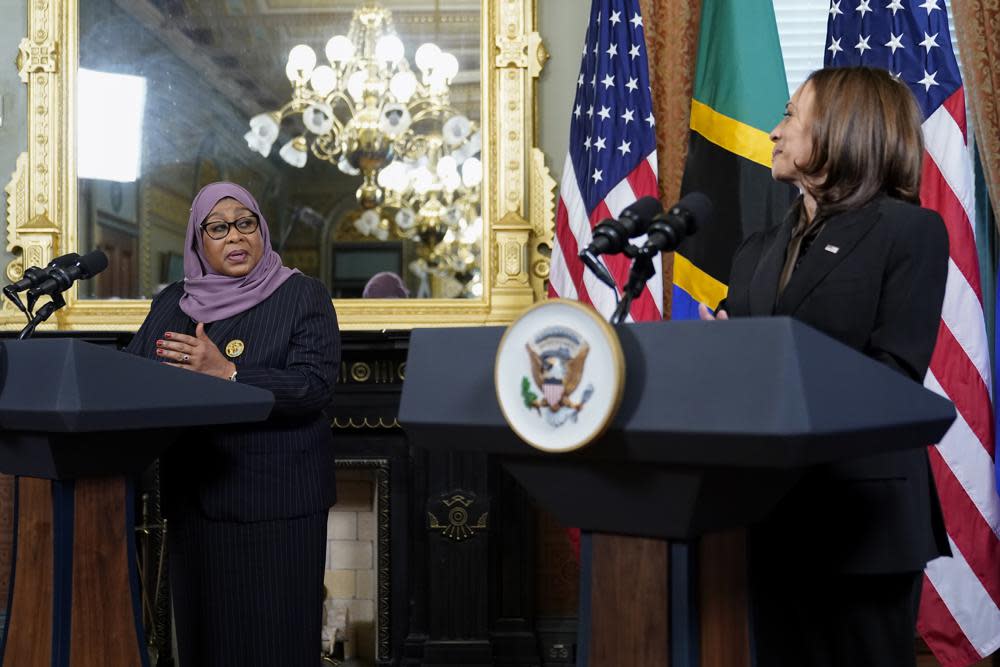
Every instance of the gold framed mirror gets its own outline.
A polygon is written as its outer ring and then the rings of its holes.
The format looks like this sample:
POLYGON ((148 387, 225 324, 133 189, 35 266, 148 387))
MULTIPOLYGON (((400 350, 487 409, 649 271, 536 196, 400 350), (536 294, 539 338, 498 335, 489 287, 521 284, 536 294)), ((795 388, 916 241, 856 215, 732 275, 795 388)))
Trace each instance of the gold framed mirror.
MULTIPOLYGON (((222 128, 194 137, 161 131, 160 144, 143 146, 143 159, 160 156, 162 165, 156 176, 95 177, 95 172, 79 173, 81 152, 103 152, 97 133, 80 131, 86 118, 128 106, 122 93, 81 96, 81 83, 101 68, 100 58, 122 45, 140 49, 139 31, 164 24, 163 7, 186 5, 139 0, 27 1, 28 27, 17 53, 17 70, 28 91, 27 145, 8 184, 6 246, 15 258, 5 268, 7 280, 18 279, 27 266, 43 266, 56 256, 105 246, 114 252, 106 282, 74 286, 66 295, 66 304, 47 326, 67 330, 136 329, 149 310, 149 294, 176 277, 179 253, 178 228, 183 229, 190 200, 199 185, 216 179, 249 180, 259 199, 268 200, 263 171, 275 172, 303 146, 319 179, 340 179, 340 189, 324 200, 291 206, 287 197, 261 203, 271 222, 273 239, 302 239, 282 248, 286 263, 326 280, 335 297, 356 294, 365 275, 351 269, 362 255, 369 264, 406 273, 412 262, 441 254, 422 251, 402 224, 392 227, 401 199, 379 202, 378 217, 358 220, 366 211, 362 185, 373 186, 373 171, 345 179, 343 160, 358 168, 358 155, 305 142, 321 136, 324 119, 322 98, 296 99, 296 90, 313 88, 324 92, 334 85, 302 70, 281 72, 289 44, 302 39, 292 28, 318 19, 274 20, 274 16, 316 12, 330 25, 310 37, 311 52, 325 54, 334 70, 343 59, 324 47, 325 36, 347 31, 357 9, 374 4, 373 0, 327 3, 305 0, 219 0, 217 13, 168 17, 170 33, 149 38, 211 86, 213 72, 220 80, 214 89, 244 126, 226 118, 222 128), (296 115, 268 154, 253 155, 253 135, 263 117, 287 107, 296 115), (234 169, 207 140, 243 147, 245 169, 234 169), (246 46, 241 59, 199 47, 219 42, 246 46), (185 162, 183 174, 169 171, 171 149, 185 162), (394 229, 392 238, 378 238, 377 222, 394 229), (271 23, 252 23, 257 12, 272 12, 271 23), (235 26, 244 31, 234 39, 217 34, 235 26), (270 57, 250 57, 274 45, 270 57), (93 14, 103 6, 108 15, 93 14)), ((478 34, 478 58, 474 58, 476 35, 461 37, 456 52, 464 77, 450 73, 449 113, 438 114, 442 123, 462 115, 470 123, 457 132, 466 138, 478 132, 477 148, 446 142, 445 152, 461 148, 476 159, 481 176, 464 182, 477 189, 460 230, 481 216, 481 240, 474 253, 475 280, 458 271, 462 289, 434 274, 423 281, 423 293, 431 298, 387 299, 334 298, 342 329, 372 329, 505 323, 544 294, 555 213, 554 183, 535 144, 535 83, 548 56, 536 31, 535 0, 469 0, 451 7, 441 0, 382 0, 396 15, 395 25, 420 86, 434 87, 433 73, 415 52, 421 39, 441 37, 442 50, 450 49, 447 33, 463 22, 478 34), (467 91, 479 89, 478 107, 467 91)), ((201 127, 194 95, 163 111, 169 79, 147 82, 145 123, 163 123, 172 118, 201 127)), ((435 152, 412 153, 413 164, 443 176, 440 141, 435 152)), ((0 327, 19 329, 25 317, 6 301, 0 308, 0 327)), ((159 72, 168 71, 174 61, 160 60, 159 72)), ((123 122, 113 126, 117 136, 128 133, 123 122)))

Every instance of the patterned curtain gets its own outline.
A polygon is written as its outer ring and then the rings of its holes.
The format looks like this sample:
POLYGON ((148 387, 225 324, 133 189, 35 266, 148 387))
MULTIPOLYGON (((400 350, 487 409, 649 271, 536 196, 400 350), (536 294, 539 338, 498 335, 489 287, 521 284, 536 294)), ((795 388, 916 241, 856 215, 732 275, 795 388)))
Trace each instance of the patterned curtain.
MULTIPOLYGON (((688 143, 691 98, 695 71, 701 0, 640 0, 650 71, 653 105, 656 122, 658 169, 662 199, 665 205, 672 205, 679 197, 688 143)), ((669 318, 672 289, 672 254, 665 254, 663 265, 664 295, 664 317, 669 318)))
POLYGON ((955 0, 952 4, 957 31, 958 42, 963 64, 966 91, 972 112, 974 130, 987 186, 995 213, 1000 206, 1000 38, 1000 0, 955 0))

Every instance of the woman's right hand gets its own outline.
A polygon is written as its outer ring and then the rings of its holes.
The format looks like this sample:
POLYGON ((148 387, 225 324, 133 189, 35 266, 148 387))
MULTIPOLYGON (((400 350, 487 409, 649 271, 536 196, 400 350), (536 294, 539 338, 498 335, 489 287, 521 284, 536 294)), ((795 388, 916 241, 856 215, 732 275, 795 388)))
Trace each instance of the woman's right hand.
POLYGON ((728 315, 726 311, 721 309, 714 314, 703 304, 699 304, 699 316, 701 320, 729 320, 728 315))

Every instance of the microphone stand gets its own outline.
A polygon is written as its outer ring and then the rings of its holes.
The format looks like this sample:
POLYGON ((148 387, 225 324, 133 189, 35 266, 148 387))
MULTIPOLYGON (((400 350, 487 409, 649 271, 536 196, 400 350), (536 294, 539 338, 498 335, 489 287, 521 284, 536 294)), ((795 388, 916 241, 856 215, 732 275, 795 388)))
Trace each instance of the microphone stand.
POLYGON ((652 278, 656 272, 653 262, 653 257, 660 252, 655 248, 634 246, 627 243, 623 253, 633 259, 628 281, 623 290, 622 297, 610 320, 611 324, 620 324, 624 322, 629 313, 632 301, 641 294, 648 280, 652 278))
POLYGON ((50 301, 44 304, 21 331, 16 339, 21 340, 25 340, 33 334, 37 326, 46 320, 58 309, 65 306, 65 301, 61 293, 57 293, 53 294, 50 301))

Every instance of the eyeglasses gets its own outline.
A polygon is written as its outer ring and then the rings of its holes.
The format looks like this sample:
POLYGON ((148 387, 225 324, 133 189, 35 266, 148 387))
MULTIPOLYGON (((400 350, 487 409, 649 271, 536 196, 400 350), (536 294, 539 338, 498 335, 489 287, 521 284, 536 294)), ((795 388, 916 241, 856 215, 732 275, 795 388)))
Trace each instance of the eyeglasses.
POLYGON ((222 240, 228 236, 232 227, 235 227, 240 234, 248 235, 253 234, 258 228, 258 221, 256 217, 248 217, 232 222, 218 221, 204 222, 200 225, 201 229, 213 240, 222 240))

